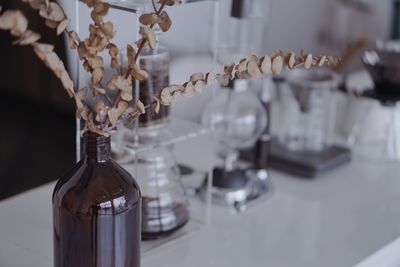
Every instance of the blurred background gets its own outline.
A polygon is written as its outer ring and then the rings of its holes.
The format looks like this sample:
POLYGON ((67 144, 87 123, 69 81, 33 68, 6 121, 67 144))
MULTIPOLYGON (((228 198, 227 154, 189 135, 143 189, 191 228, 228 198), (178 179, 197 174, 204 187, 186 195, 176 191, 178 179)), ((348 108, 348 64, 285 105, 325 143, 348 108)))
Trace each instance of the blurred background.
MULTIPOLYGON (((56 179, 75 162, 75 132, 74 103, 70 100, 58 81, 44 66, 27 47, 11 46, 12 40, 6 32, 0 32, 0 107, 3 121, 0 133, 0 200, 56 179)), ((270 52, 277 48, 297 52, 302 48, 315 54, 323 52, 341 56, 350 54, 349 61, 340 72, 344 76, 363 67, 360 60, 362 51, 356 50, 355 54, 349 49, 361 43, 365 49, 374 46, 377 40, 387 40, 391 38, 394 18, 394 0, 263 0, 268 2, 268 7, 260 10, 265 18, 265 31, 254 33, 253 38, 262 38, 262 53, 270 52)), ((171 54, 171 82, 181 82, 192 72, 208 70, 213 64, 211 49, 213 36, 211 31, 214 11, 213 6, 205 2, 192 4, 197 5, 195 14, 192 8, 181 6, 171 10, 174 25, 172 31, 162 37, 171 54)), ((20 8, 30 19, 31 27, 45 36, 44 41, 56 44, 57 51, 62 58, 71 60, 64 46, 64 40, 57 38, 25 4, 18 1, 0 0, 0 4, 4 9, 20 8)), ((173 113, 192 120, 200 120, 201 111, 209 96, 205 94, 199 99, 181 102, 173 107, 173 113)), ((71 0, 61 1, 69 12, 71 12, 71 0)))

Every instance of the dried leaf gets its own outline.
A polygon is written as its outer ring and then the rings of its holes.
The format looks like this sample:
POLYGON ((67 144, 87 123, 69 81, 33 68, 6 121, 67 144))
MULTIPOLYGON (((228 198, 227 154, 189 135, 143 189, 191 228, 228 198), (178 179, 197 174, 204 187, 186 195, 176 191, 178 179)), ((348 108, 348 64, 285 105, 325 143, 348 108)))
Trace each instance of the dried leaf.
POLYGON ((261 75, 261 73, 259 69, 257 61, 250 61, 247 66, 248 70, 247 70, 251 77, 254 78, 258 79, 261 75))
POLYGON ((145 114, 146 110, 145 112, 145 107, 143 103, 139 100, 138 100, 135 105, 135 106, 137 109, 141 114, 145 114))
POLYGON ((57 27, 57 35, 61 35, 66 29, 69 23, 69 20, 66 18, 60 22, 57 27))
POLYGON ((194 96, 196 94, 194 84, 192 82, 188 82, 183 85, 184 88, 183 89, 182 95, 189 98, 194 96))
POLYGON ((93 90, 91 91, 93 91, 93 95, 96 96, 98 94, 104 95, 106 94, 106 90, 102 88, 95 85, 92 86, 93 90))
POLYGON ((318 61, 318 66, 320 67, 324 66, 324 65, 326 61, 326 56, 321 56, 319 60, 318 61))
POLYGON ((121 98, 126 101, 130 101, 133 99, 132 92, 132 80, 130 79, 125 79, 125 77, 124 76, 116 75, 118 76, 113 76, 111 81, 107 84, 107 87, 111 90, 117 90, 121 91, 121 98))
POLYGON ((36 42, 41 38, 40 34, 37 33, 30 30, 27 30, 19 39, 13 42, 14 45, 18 44, 19 45, 30 45, 36 42))
POLYGON ((85 103, 83 107, 84 108, 79 109, 78 107, 76 113, 76 118, 78 119, 82 119, 86 121, 88 121, 90 113, 90 109, 89 108, 85 103))
POLYGON ((108 116, 111 124, 114 125, 116 124, 121 116, 128 108, 128 103, 124 101, 120 101, 118 104, 119 105, 115 108, 110 109, 108 112, 108 116))
POLYGON ((313 60, 313 56, 310 54, 308 54, 305 59, 304 62, 304 66, 306 69, 310 69, 312 66, 313 60))
POLYGON ((238 70, 235 74, 237 79, 245 79, 249 78, 247 76, 247 71, 239 72, 238 70))
POLYGON ((259 60, 257 56, 253 54, 247 57, 247 62, 257 62, 255 63, 259 64, 259 60))
POLYGON ((95 120, 100 123, 105 123, 106 120, 108 115, 109 107, 105 105, 103 101, 97 101, 94 107, 94 112, 95 110, 96 114, 95 120))
POLYGON ((12 10, 8 10, 1 14, 0 17, 0 29, 3 30, 11 30, 16 24, 17 17, 16 13, 19 11, 12 10))
POLYGON ((328 66, 338 66, 340 63, 341 65, 341 63, 340 59, 332 56, 327 56, 328 66))
POLYGON ((293 69, 296 63, 296 57, 294 53, 289 53, 286 58, 286 65, 288 69, 293 69))
POLYGON ((35 51, 42 53, 49 53, 53 51, 54 50, 54 46, 50 44, 40 43, 34 43, 33 46, 35 51))
POLYGON ((155 100, 152 105, 152 110, 157 114, 159 113, 161 105, 160 102, 160 100, 156 99, 155 100))
POLYGON ((36 10, 40 10, 42 7, 43 6, 48 7, 49 3, 48 1, 44 0, 23 0, 23 2, 29 3, 32 9, 36 10))
POLYGON ((27 30, 28 26, 28 21, 27 19, 21 11, 17 10, 8 10, 3 13, 0 17, 0 29, 3 30, 10 30, 11 35, 18 37, 19 37, 27 30))
POLYGON ((166 32, 171 28, 172 22, 167 12, 166 11, 162 11, 159 17, 159 20, 158 24, 160 28, 163 32, 166 32))
POLYGON ((214 80, 215 82, 215 78, 214 74, 209 72, 209 73, 206 74, 206 76, 205 80, 207 85, 209 85, 213 84, 214 80))
POLYGON ((93 4, 94 13, 95 11, 98 15, 105 16, 107 15, 110 8, 110 6, 109 4, 102 1, 98 1, 93 4))
POLYGON ((63 86, 66 90, 70 97, 73 97, 74 93, 74 84, 70 76, 66 70, 63 70, 59 76, 59 78, 63 86))
POLYGON ((99 26, 101 30, 108 39, 111 40, 114 36, 115 35, 113 23, 111 22, 108 22, 104 23, 99 26))
POLYGON ((84 59, 92 56, 87 49, 84 43, 85 42, 80 42, 78 48, 78 53, 81 61, 82 60, 84 59))
POLYGON ((19 37, 20 36, 27 30, 28 26, 28 21, 26 17, 24 16, 22 12, 18 11, 17 10, 16 17, 16 23, 12 29, 10 30, 11 35, 19 37))
POLYGON ((107 48, 111 57, 111 68, 113 69, 117 69, 121 66, 121 62, 119 49, 115 44, 109 43, 111 44, 108 44, 107 48))
POLYGON ((63 9, 62 9, 60 5, 54 2, 50 2, 48 7, 47 7, 44 5, 42 5, 40 9, 39 14, 42 18, 44 18, 48 20, 59 22, 63 21, 66 16, 63 9))
POLYGON ((97 67, 99 68, 95 68, 92 73, 92 77, 91 80, 93 84, 97 85, 101 82, 103 78, 105 73, 105 69, 102 67, 97 67))
POLYGON ((217 82, 223 87, 225 87, 229 85, 231 79, 230 79, 229 75, 225 74, 217 74, 216 77, 217 82))
POLYGON ((268 55, 266 55, 263 59, 261 65, 261 69, 262 73, 263 73, 267 75, 272 75, 272 61, 270 56, 268 55))
POLYGON ((139 21, 144 25, 149 26, 147 25, 157 24, 159 21, 159 16, 155 13, 150 13, 148 14, 144 14, 139 17, 139 21))
POLYGON ((203 73, 199 72, 197 73, 196 73, 192 75, 191 75, 190 80, 194 85, 197 81, 201 80, 204 80, 205 78, 203 73))
POLYGON ((172 101, 175 102, 177 102, 179 98, 183 96, 183 92, 179 90, 175 90, 177 91, 174 91, 171 93, 172 97, 172 101))
POLYGON ((232 80, 233 76, 234 76, 233 73, 235 66, 235 64, 231 63, 233 64, 226 65, 224 68, 224 72, 226 76, 227 74, 228 79, 231 80, 232 80))
POLYGON ((93 3, 92 8, 93 6, 93 10, 91 13, 91 17, 93 21, 94 21, 96 25, 100 25, 103 21, 103 17, 105 17, 108 13, 110 7, 109 4, 105 3, 101 1, 97 1, 93 3))
POLYGON ((115 44, 111 43, 107 45, 107 49, 109 50, 109 54, 112 58, 116 58, 120 56, 119 53, 119 49, 115 44))
POLYGON ((145 114, 145 107, 143 103, 139 100, 133 105, 135 106, 131 107, 127 107, 129 108, 125 111, 124 116, 129 117, 131 122, 134 118, 135 119, 141 115, 141 114, 145 114))
POLYGON ((274 50, 270 57, 274 59, 275 58, 278 56, 279 56, 283 57, 285 54, 282 50, 278 49, 277 49, 275 50, 274 50))
POLYGON ((78 108, 82 108, 84 104, 84 100, 85 100, 87 96, 88 91, 89 90, 85 87, 78 90, 75 95, 75 99, 77 107, 78 108))
POLYGON ((159 2, 160 4, 164 4, 168 6, 172 6, 177 4, 181 4, 182 2, 182 0, 160 0, 159 2))
POLYGON ((92 70, 103 67, 104 61, 102 57, 100 56, 94 56, 92 57, 88 57, 86 60, 86 61, 92 70))
POLYGON ((134 64, 132 67, 132 73, 135 79, 141 81, 147 80, 148 78, 149 77, 147 72, 141 69, 136 65, 138 64, 134 64))
POLYGON ((128 64, 130 68, 133 68, 136 63, 135 58, 137 53, 135 49, 129 44, 128 43, 127 50, 128 64))
POLYGON ((36 54, 45 64, 49 68, 53 71, 53 72, 61 81, 68 94, 72 97, 74 93, 73 83, 63 63, 59 58, 57 54, 52 51, 54 47, 50 45, 40 44, 35 42, 32 46, 36 54))
POLYGON ((156 45, 156 40, 154 30, 148 27, 144 27, 142 25, 139 32, 142 36, 148 43, 151 49, 155 49, 156 45))
POLYGON ((45 20, 45 22, 46 26, 52 29, 56 29, 58 27, 59 23, 59 22, 54 21, 50 20, 45 20))
POLYGON ((93 119, 93 113, 91 112, 86 116, 88 117, 86 121, 85 125, 88 130, 89 131, 96 134, 101 135, 108 137, 110 136, 110 133, 108 132, 104 132, 96 126, 96 125, 93 119))
POLYGON ((282 56, 278 56, 274 58, 272 62, 272 74, 277 75, 279 75, 281 72, 283 68, 283 64, 284 62, 282 56))
POLYGON ((80 40, 78 34, 74 31, 69 31, 68 34, 69 47, 72 49, 77 49, 80 42, 80 40))
POLYGON ((182 88, 182 86, 178 85, 172 85, 170 86, 165 88, 161 91, 160 95, 160 99, 163 105, 167 105, 167 106, 171 104, 173 100, 173 93, 178 90, 182 88))
POLYGON ((246 57, 244 60, 243 58, 237 66, 236 65, 236 70, 240 72, 244 72, 248 70, 247 69, 248 60, 246 57))
POLYGON ((201 94, 202 92, 203 86, 204 88, 205 82, 202 80, 198 80, 194 85, 194 92, 198 94, 201 94))

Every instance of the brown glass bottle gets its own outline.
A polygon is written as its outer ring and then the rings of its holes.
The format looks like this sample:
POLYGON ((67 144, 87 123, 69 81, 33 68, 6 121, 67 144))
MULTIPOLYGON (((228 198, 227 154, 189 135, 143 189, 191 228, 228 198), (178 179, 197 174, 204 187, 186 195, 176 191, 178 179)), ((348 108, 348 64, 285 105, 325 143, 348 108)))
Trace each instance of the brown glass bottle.
POLYGON ((83 158, 76 166, 60 179, 54 190, 53 199, 54 251, 54 267, 140 267, 141 213, 141 194, 138 186, 133 177, 110 158, 110 138, 88 133, 83 138, 83 158))

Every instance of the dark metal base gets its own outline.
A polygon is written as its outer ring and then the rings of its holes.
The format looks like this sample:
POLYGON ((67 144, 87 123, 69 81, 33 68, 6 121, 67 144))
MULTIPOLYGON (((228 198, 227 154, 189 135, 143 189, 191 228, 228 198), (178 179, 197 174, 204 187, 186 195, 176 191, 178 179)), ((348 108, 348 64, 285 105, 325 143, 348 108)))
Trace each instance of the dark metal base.
POLYGON ((347 149, 334 146, 326 148, 326 149, 320 152, 298 151, 291 151, 282 146, 278 142, 274 142, 271 149, 270 166, 273 168, 293 174, 309 178, 313 178, 337 168, 351 161, 351 152, 347 149))
MULTIPOLYGON (((213 185, 211 194, 214 203, 223 205, 227 205, 232 207, 239 211, 245 210, 249 203, 260 198, 271 191, 270 179, 267 170, 243 169, 238 169, 231 171, 226 171, 221 168, 216 168, 213 173, 213 185)), ((204 181, 203 185, 199 191, 200 196, 204 198, 207 190, 207 177, 204 181)))
MULTIPOLYGON (((307 178, 314 178, 339 167, 351 161, 351 151, 345 148, 334 146, 328 147, 324 150, 320 152, 304 151, 292 151, 281 145, 275 140, 273 140, 270 152, 269 164, 270 168, 275 169, 302 177, 307 178)), ((241 158, 254 163, 254 150, 250 150, 242 153, 241 158)))

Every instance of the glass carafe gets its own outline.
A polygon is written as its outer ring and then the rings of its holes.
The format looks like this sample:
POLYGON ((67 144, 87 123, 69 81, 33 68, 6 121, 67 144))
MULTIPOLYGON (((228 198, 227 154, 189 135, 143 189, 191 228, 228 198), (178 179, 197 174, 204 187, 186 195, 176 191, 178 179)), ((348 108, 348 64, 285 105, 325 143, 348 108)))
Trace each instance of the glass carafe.
POLYGON ((332 128, 334 121, 334 98, 332 94, 333 89, 337 89, 340 81, 339 77, 332 72, 326 69, 312 70, 298 69, 286 74, 285 82, 280 82, 277 87, 277 102, 278 108, 276 112, 277 129, 276 133, 280 144, 291 150, 298 151, 310 151, 319 152, 326 148, 328 144, 329 138, 332 133, 332 128))
POLYGON ((178 164, 172 151, 173 147, 160 145, 162 136, 170 133, 163 127, 151 126, 151 127, 140 129, 138 135, 138 141, 141 146, 153 146, 155 147, 144 152, 139 152, 132 161, 122 164, 122 166, 132 173, 141 178, 138 181, 143 195, 142 202, 142 239, 158 239, 169 235, 180 229, 188 222, 189 218, 188 200, 182 182, 178 164))

